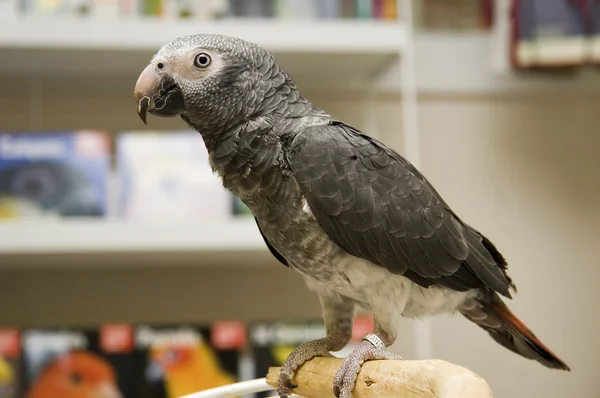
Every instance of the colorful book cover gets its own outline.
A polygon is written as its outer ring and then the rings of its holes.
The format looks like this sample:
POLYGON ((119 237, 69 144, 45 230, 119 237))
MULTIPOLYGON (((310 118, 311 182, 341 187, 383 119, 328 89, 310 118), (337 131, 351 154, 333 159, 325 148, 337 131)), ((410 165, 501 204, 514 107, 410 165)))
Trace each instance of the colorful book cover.
POLYGON ((0 219, 6 219, 30 217, 101 217, 107 215, 108 183, 110 168, 110 143, 107 135, 97 131, 80 131, 59 133, 10 133, 0 134, 0 219))
POLYGON ((382 19, 387 20, 394 20, 398 19, 397 0, 382 0, 382 19))
POLYGON ((23 10, 26 14, 35 15, 50 15, 65 14, 68 9, 66 0, 22 0, 22 6, 23 10))
POLYGON ((372 17, 375 19, 383 19, 383 1, 385 0, 372 0, 372 17))
POLYGON ((201 1, 193 0, 166 0, 166 17, 173 19, 187 19, 210 20, 220 19, 226 16, 228 12, 228 0, 205 0, 201 1))
POLYGON ((351 19, 352 19, 356 18, 357 14, 356 5, 356 0, 341 0, 341 10, 340 15, 341 13, 342 18, 351 19))
POLYGON ((23 331, 22 338, 23 362, 23 387, 24 395, 28 398, 69 398, 73 397, 84 398, 117 398, 134 397, 127 394, 128 372, 133 363, 131 357, 123 359, 121 355, 109 352, 103 352, 97 329, 56 328, 54 329, 31 329, 23 331))
POLYGON ((586 23, 586 5, 580 2, 559 0, 521 0, 514 4, 511 57, 513 66, 520 68, 539 67, 556 67, 579 66, 589 61, 589 42, 588 33, 589 29, 586 23))
POLYGON ((21 377, 21 353, 20 334, 18 330, 14 329, 8 329, 4 328, 0 330, 0 398, 18 398, 22 396, 20 388, 22 382, 21 377))
MULTIPOLYGON (((251 325, 249 334, 254 360, 254 378, 265 377, 270 367, 282 365, 295 348, 305 342, 326 337, 325 323, 320 319, 301 321, 289 321, 257 322, 251 325)), ((348 345, 340 351, 330 353, 334 356, 344 359, 361 342, 363 337, 372 331, 374 326, 373 317, 368 314, 359 314, 355 316, 352 337, 348 345)), ((254 398, 263 398, 272 396, 271 392, 255 393, 254 398)))
POLYGON ((136 389, 133 396, 149 398, 176 398, 189 394, 233 383, 239 381, 239 370, 242 351, 246 344, 246 328, 243 323, 234 321, 223 321, 207 326, 181 325, 177 326, 160 326, 140 325, 136 327, 135 334, 136 360, 136 389))
POLYGON ((116 373, 117 382, 118 388, 122 395, 121 398, 135 398, 135 386, 133 382, 135 375, 135 354, 134 328, 132 325, 124 323, 107 323, 100 326, 98 330, 92 333, 94 343, 93 348, 99 352, 112 366, 116 373))
POLYGON ((165 0, 137 0, 140 2, 138 7, 139 13, 143 16, 162 17, 165 15, 166 9, 165 0))
POLYGON ((132 132, 120 134, 117 138, 117 157, 116 161, 118 192, 117 208, 119 216, 128 219, 157 220, 173 222, 214 221, 221 221, 231 217, 231 195, 223 186, 220 178, 213 172, 208 159, 208 153, 200 135, 196 132, 188 130, 172 132, 132 132))
POLYGON ((360 19, 371 19, 373 14, 372 5, 372 0, 356 0, 356 16, 360 19))

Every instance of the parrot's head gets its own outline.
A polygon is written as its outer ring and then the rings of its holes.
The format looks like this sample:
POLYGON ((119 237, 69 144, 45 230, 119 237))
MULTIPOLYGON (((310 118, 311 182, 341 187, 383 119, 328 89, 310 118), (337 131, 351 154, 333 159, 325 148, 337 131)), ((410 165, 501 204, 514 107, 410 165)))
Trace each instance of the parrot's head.
POLYGON ((162 47, 155 55, 140 75, 135 86, 134 92, 138 113, 145 124, 147 113, 164 117, 181 116, 185 121, 203 134, 219 131, 242 122, 253 115, 259 115, 264 104, 265 94, 276 87, 289 83, 286 74, 278 68, 272 55, 264 49, 252 43, 233 37, 211 34, 200 34, 176 38, 162 47))

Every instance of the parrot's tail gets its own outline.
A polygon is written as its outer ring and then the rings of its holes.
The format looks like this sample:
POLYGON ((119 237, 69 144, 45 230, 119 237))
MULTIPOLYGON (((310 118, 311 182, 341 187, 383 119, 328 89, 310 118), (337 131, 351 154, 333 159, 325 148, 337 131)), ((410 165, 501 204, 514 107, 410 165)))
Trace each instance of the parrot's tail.
POLYGON ((466 303, 460 310, 464 316, 485 330, 498 343, 512 351, 526 358, 535 360, 549 368, 570 371, 570 368, 539 340, 529 328, 515 316, 495 292, 487 291, 482 291, 476 299, 466 303))

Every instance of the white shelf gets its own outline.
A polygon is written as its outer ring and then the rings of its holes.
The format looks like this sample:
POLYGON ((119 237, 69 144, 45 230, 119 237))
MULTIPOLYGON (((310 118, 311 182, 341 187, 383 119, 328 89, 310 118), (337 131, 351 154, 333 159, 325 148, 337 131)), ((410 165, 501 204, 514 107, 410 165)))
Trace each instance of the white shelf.
MULTIPOLYGON (((88 86, 104 88, 131 86, 152 55, 163 45, 174 37, 197 33, 216 33, 236 36, 258 44, 273 52, 301 89, 327 89, 362 90, 372 88, 375 83, 381 92, 398 93, 400 89, 400 57, 406 46, 408 38, 406 27, 402 22, 358 20, 329 21, 325 20, 267 20, 243 19, 212 21, 163 21, 152 19, 95 20, 46 18, 25 18, 1 22, 0 27, 0 75, 55 76, 73 78, 84 77, 88 86)), ((416 33, 414 41, 418 91, 424 93, 476 94, 495 93, 524 93, 549 91, 598 92, 600 78, 596 70, 590 70, 560 79, 555 76, 505 71, 498 73, 494 70, 492 59, 503 54, 491 33, 416 33)))
MULTIPOLYGON (((469 94, 473 95, 514 94, 524 95, 545 93, 558 95, 590 93, 597 94, 600 90, 600 74, 598 68, 583 68, 572 73, 534 73, 526 71, 500 70, 495 66, 495 57, 503 57, 502 48, 497 48, 494 37, 489 33, 483 32, 473 33, 419 33, 414 35, 416 79, 417 91, 422 94, 447 94, 454 95, 469 94)), ((395 63, 383 73, 376 85, 381 92, 397 92, 400 87, 400 63, 395 63)))
POLYGON ((389 21, 345 20, 336 21, 229 19, 214 21, 176 21, 147 19, 97 20, 48 18, 24 18, 1 23, 0 30, 0 73, 22 75, 94 76, 100 78, 109 76, 120 84, 134 80, 156 51, 173 38, 198 33, 218 33, 237 37, 259 44, 275 54, 279 61, 295 80, 308 84, 351 87, 368 86, 373 77, 398 58, 407 41, 406 27, 402 23, 389 21))
POLYGON ((156 222, 110 221, 94 220, 36 221, 8 221, 0 224, 0 254, 21 253, 65 253, 88 252, 143 252, 166 251, 194 251, 213 250, 217 251, 246 250, 265 250, 266 247, 253 218, 214 223, 204 223, 200 221, 194 224, 168 224, 156 222))
POLYGON ((0 223, 0 268, 15 267, 37 263, 44 265, 54 265, 58 263, 64 265, 91 265, 98 264, 107 267, 109 262, 118 262, 122 261, 144 265, 155 262, 161 265, 191 264, 198 266, 224 263, 233 264, 270 264, 274 261, 263 240, 253 219, 249 218, 222 222, 186 224, 148 222, 88 220, 8 221, 0 223))
POLYGON ((177 21, 146 19, 96 20, 55 18, 21 18, 11 22, 4 22, 0 33, 0 47, 72 49, 97 49, 156 50, 174 37, 200 33, 215 33, 239 37, 256 43, 274 52, 314 52, 389 53, 397 52, 401 45, 405 45, 406 34, 402 24, 388 21, 354 20, 321 21, 234 19, 226 19, 218 21, 177 21))

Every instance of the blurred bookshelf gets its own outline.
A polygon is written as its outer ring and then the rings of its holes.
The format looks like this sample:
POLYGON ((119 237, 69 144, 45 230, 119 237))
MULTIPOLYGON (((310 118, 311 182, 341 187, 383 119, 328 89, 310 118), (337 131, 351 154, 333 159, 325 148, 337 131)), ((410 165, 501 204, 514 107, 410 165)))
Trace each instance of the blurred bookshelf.
POLYGON ((125 220, 93 220, 85 219, 63 220, 59 222, 21 221, 13 223, 0 223, 0 269, 32 269, 48 267, 61 268, 101 267, 105 269, 111 268, 111 264, 120 267, 144 267, 148 266, 171 267, 182 266, 205 267, 219 267, 226 270, 233 266, 273 266, 275 261, 267 251, 254 220, 250 219, 234 219, 220 222, 202 221, 185 223, 169 222, 129 222, 125 220))
MULTIPOLYGON (((53 96, 46 93, 56 90, 64 101, 76 98, 81 87, 102 106, 122 98, 154 53, 172 38, 201 32, 231 35, 259 44, 275 54, 280 63, 303 89, 317 87, 323 90, 370 90, 383 72, 395 63, 402 63, 410 39, 407 21, 401 20, 400 6, 405 0, 327 0, 323 1, 267 0, 214 0, 201 2, 168 0, 86 0, 80 1, 0 0, 0 39, 1 75, 26 82, 25 97, 41 106, 28 109, 30 120, 41 120, 53 96), (50 89, 43 88, 46 82, 60 81, 50 89)), ((216 264, 259 265, 273 263, 255 222, 242 205, 215 183, 218 178, 196 163, 173 161, 182 144, 172 152, 162 153, 163 163, 149 171, 152 161, 134 164, 125 172, 122 165, 141 155, 132 150, 129 160, 121 161, 123 131, 104 131, 105 126, 92 125, 89 132, 100 134, 109 143, 99 151, 97 159, 89 162, 76 151, 61 159, 62 169, 49 172, 44 181, 38 181, 41 171, 21 157, 15 174, 8 167, 15 159, 3 152, 0 156, 0 172, 11 185, 17 179, 48 193, 64 175, 80 170, 86 189, 67 187, 63 196, 41 211, 31 202, 9 199, 0 204, 0 269, 42 267, 76 267, 138 264, 212 266, 216 264), (85 189, 96 192, 87 209, 60 211, 58 203, 71 194, 80 196, 85 189), (123 189, 129 189, 129 199, 123 199, 123 189), (127 187, 122 178, 136 181, 127 187)), ((37 135, 50 135, 55 145, 71 145, 84 131, 47 129, 42 121, 33 128, 31 123, 17 129, 0 131, 3 147, 37 151, 45 145, 37 135)), ((150 134, 156 142, 167 142, 175 135, 171 128, 160 128, 152 132, 141 130, 130 133, 142 140, 150 134)), ((187 144, 194 147, 201 142, 200 136, 189 134, 187 144)), ((208 164, 205 154, 197 152, 198 159, 208 164)))
MULTIPOLYGON (((89 77, 99 78, 108 77, 119 86, 131 81, 157 50, 171 38, 200 32, 224 34, 243 38, 263 46, 274 53, 282 65, 299 83, 316 87, 325 85, 329 88, 351 87, 363 90, 371 85, 372 77, 399 59, 407 41, 405 25, 400 22, 361 20, 295 21, 247 19, 198 22, 185 21, 129 20, 111 22, 94 20, 86 21, 70 18, 63 20, 40 18, 27 18, 14 22, 5 22, 0 32, 0 53, 5 61, 0 66, 0 73, 14 75, 89 77), (38 62, 42 56, 44 63, 38 62), (357 56, 362 61, 356 62, 357 56)), ((93 88, 96 81, 92 79, 90 83, 93 88)))
MULTIPOLYGON (((17 83, 29 119, 10 131, 3 127, 0 133, 17 137, 28 131, 43 133, 48 131, 43 120, 55 94, 74 106, 83 90, 88 98, 94 98, 95 109, 104 108, 118 120, 113 126, 136 119, 135 112, 112 108, 113 103, 125 104, 138 74, 157 50, 171 38, 201 32, 232 35, 260 44, 276 54, 280 63, 304 91, 314 89, 331 97, 343 98, 348 91, 357 90, 366 116, 373 108, 375 95, 388 93, 408 99, 397 102, 403 117, 403 132, 418 140, 418 128, 408 120, 417 113, 415 93, 483 94, 541 90, 598 90, 597 76, 576 80, 542 76, 536 79, 511 74, 500 76, 492 71, 492 56, 499 51, 494 35, 489 1, 453 1, 451 6, 439 0, 417 1, 338 0, 334 1, 209 1, 196 3, 181 1, 145 1, 139 2, 86 0, 78 2, 33 0, 20 2, 0 0, 0 73, 5 80, 22 78, 25 84, 17 83), (57 83, 40 95, 41 86, 56 79, 57 83), (410 5, 413 18, 408 20, 402 11, 410 5), (193 4, 205 5, 192 11, 181 11, 193 4), (402 73, 405 68, 416 70, 415 76, 402 73)), ((101 252, 103 256, 147 254, 213 253, 209 256, 198 256, 197 265, 208 264, 220 253, 232 259, 232 253, 243 253, 258 263, 268 258, 268 252, 253 220, 219 208, 220 217, 208 220, 202 215, 186 218, 184 210, 174 222, 164 214, 157 220, 149 209, 133 218, 123 210, 117 211, 110 205, 98 218, 73 220, 59 217, 47 220, 8 215, 9 220, 0 222, 0 267, 17 262, 31 255, 57 254, 67 256, 101 252)), ((120 169, 113 156, 119 149, 118 143, 105 150, 103 161, 109 164, 102 172, 108 192, 103 200, 115 202, 120 194, 111 181, 120 169)), ((92 119, 89 109, 82 116, 66 106, 57 112, 62 118, 77 117, 80 124, 92 119)), ((165 201, 160 207, 165 214, 180 205, 167 205, 165 201)), ((166 137, 173 129, 162 128, 152 132, 166 137)), ((121 131, 114 129, 107 133, 112 139, 121 135, 121 131)), ((210 203, 233 203, 230 197, 210 203)), ((105 129, 96 120, 90 129, 105 129)), ((189 175, 176 177, 189 182, 189 175)), ((157 170, 155 185, 160 186, 158 174, 157 170)), ((376 137, 377 128, 368 131, 376 137)), ((188 166, 169 166, 184 170, 188 166)), ((196 134, 192 142, 201 142, 196 134)), ((140 129, 134 135, 145 135, 140 129)))
MULTIPOLYGON (((461 95, 487 96, 555 90, 597 91, 592 80, 520 75, 506 65, 509 57, 507 33, 493 26, 489 0, 139 0, 0 0, 0 181, 0 304, 0 336, 31 328, 90 326, 93 330, 112 322, 158 325, 229 319, 249 321, 320 318, 318 298, 307 290, 298 274, 278 263, 266 247, 251 213, 222 188, 210 169, 199 133, 177 130, 185 127, 180 119, 152 118, 148 127, 142 124, 136 113, 131 91, 139 74, 159 48, 174 37, 202 32, 236 36, 256 43, 272 51, 303 92, 322 107, 395 148, 419 167, 418 96, 432 94, 462 99, 461 95), (494 63, 504 64, 503 73, 494 72, 494 63), (96 144, 79 142, 83 136, 96 144)), ((405 325, 403 352, 429 344, 427 334, 405 325)), ((132 381, 123 378, 124 398, 142 396, 131 392, 132 381)), ((249 361, 256 361, 262 354, 249 353, 249 361)))

